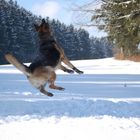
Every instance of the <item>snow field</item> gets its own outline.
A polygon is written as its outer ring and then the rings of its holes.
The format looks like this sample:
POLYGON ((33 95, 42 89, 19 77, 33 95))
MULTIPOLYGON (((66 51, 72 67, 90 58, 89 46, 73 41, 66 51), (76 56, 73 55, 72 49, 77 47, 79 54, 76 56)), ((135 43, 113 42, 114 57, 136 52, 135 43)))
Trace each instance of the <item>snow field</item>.
POLYGON ((119 61, 112 58, 106 58, 108 59, 91 60, 75 61, 71 62, 80 69, 84 71, 84 75, 72 74, 73 75, 66 74, 58 69, 57 73, 58 75, 56 84, 65 87, 65 91, 58 91, 49 89, 47 90, 55 94, 52 98, 42 95, 30 85, 25 76, 11 65, 6 65, 0 66, 0 136, 0 140, 44 140, 48 139, 53 140, 102 140, 140 140, 140 63, 129 61, 119 61))

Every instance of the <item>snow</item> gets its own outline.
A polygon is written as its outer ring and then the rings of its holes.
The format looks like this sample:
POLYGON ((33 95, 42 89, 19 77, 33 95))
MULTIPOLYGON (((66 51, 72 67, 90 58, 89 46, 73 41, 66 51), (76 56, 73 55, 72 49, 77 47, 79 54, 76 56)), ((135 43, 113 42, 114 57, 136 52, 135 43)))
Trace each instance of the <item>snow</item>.
POLYGON ((34 140, 47 140, 45 139, 57 140, 55 139, 62 140, 91 140, 96 139, 101 140, 105 139, 120 140, 120 139, 127 140, 138 140, 140 136, 139 130, 139 126, 140 124, 135 123, 140 121, 139 120, 139 119, 134 118, 128 120, 124 118, 117 118, 105 116, 103 117, 74 118, 62 117, 60 118, 52 117, 40 119, 33 118, 30 120, 27 115, 25 118, 16 118, 19 120, 15 121, 11 121, 10 123, 6 123, 5 125, 0 125, 1 140, 2 139, 7 140, 11 139, 12 140, 20 139, 21 140, 29 140, 27 139, 34 140))
MULTIPOLYGON (((140 62, 134 62, 126 60, 120 61, 121 60, 116 60, 112 58, 107 58, 103 59, 98 59, 92 60, 72 61, 72 63, 80 68, 84 71, 84 74, 140 74, 140 62)), ((4 66, 0 66, 0 73, 9 73, 9 69, 10 71, 10 73, 19 74, 21 74, 21 72, 19 71, 11 65, 2 65, 4 66)), ((67 74, 62 71, 58 70, 57 73, 60 74, 67 74)), ((29 65, 28 63, 27 65, 29 65)))
POLYGON ((105 59, 73 61, 71 62, 80 69, 84 71, 84 75, 72 74, 67 74, 59 70, 57 72, 57 79, 56 84, 66 88, 65 91, 58 91, 46 88, 51 92, 54 93, 54 97, 48 97, 41 94, 29 84, 25 76, 11 65, 4 65, 0 66, 0 84, 1 82, 0 91, 0 140, 31 140, 29 139, 37 140, 41 139, 44 140, 48 139, 55 140, 91 140, 95 139, 100 140, 106 139, 111 140, 140 140, 140 67, 140 63, 124 60, 126 61, 120 61, 113 58, 107 58, 105 59))

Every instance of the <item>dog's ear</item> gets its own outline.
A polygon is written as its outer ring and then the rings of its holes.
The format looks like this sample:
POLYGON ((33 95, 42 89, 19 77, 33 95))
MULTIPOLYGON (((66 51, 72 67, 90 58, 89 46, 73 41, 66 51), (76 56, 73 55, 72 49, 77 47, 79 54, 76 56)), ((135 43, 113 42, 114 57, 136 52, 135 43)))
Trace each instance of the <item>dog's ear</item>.
POLYGON ((46 23, 45 19, 42 19, 42 24, 45 24, 46 23))
POLYGON ((42 19, 42 24, 41 25, 45 24, 45 25, 49 27, 49 25, 48 20, 46 23, 45 19, 42 19))
POLYGON ((34 26, 37 32, 39 30, 39 26, 36 24, 34 24, 34 26))

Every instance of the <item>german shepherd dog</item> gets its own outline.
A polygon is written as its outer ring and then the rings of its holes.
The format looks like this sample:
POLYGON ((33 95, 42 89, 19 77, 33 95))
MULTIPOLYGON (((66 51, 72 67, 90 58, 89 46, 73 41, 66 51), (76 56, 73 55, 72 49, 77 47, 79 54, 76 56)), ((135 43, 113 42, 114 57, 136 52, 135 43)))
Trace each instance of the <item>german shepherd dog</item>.
POLYGON ((55 71, 56 69, 60 69, 64 71, 64 72, 73 73, 74 71, 80 74, 84 73, 83 72, 77 69, 68 59, 65 54, 63 49, 59 46, 57 42, 54 38, 49 25, 43 18, 41 25, 34 25, 37 32, 40 40, 40 44, 39 49, 41 56, 37 61, 33 62, 28 66, 27 66, 22 63, 12 55, 10 54, 6 54, 5 57, 8 62, 12 64, 24 74, 28 77, 27 78, 30 82, 35 88, 39 89, 40 92, 48 96, 53 96, 53 94, 45 90, 45 86, 48 82, 49 84, 49 88, 54 89, 60 90, 64 90, 64 88, 62 87, 56 86, 54 83, 56 79, 56 75, 55 71), (62 62, 71 68, 72 69, 68 69, 61 64, 61 62, 62 62))

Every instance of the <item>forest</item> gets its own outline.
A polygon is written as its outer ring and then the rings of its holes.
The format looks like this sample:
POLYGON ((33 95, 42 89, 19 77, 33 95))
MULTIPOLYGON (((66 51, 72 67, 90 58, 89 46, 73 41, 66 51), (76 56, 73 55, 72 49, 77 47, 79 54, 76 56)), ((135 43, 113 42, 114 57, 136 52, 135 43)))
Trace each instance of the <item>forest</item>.
POLYGON ((108 37, 113 43, 118 50, 119 51, 117 52, 121 54, 123 59, 128 59, 134 56, 136 57, 140 56, 140 0, 101 0, 101 4, 100 8, 98 8, 92 11, 92 16, 91 18, 92 24, 97 24, 99 29, 106 32, 108 35, 108 37))
MULTIPOLYGON (((17 2, 12 0, 7 1, 5 0, 0 0, 0 64, 5 64, 7 63, 4 57, 4 54, 8 53, 12 53, 13 54, 19 59, 23 62, 30 62, 37 57, 39 45, 39 41, 38 36, 36 30, 35 32, 34 24, 38 24, 41 22, 42 18, 41 16, 37 16, 23 8, 19 6, 17 2)), ((75 25, 67 25, 63 23, 62 23, 58 20, 52 19, 54 20, 50 20, 47 16, 46 19, 49 23, 53 32, 53 35, 64 50, 69 59, 72 60, 93 59, 109 57, 112 57, 113 53, 112 51, 113 45, 108 39, 107 37, 98 38, 96 37, 89 37, 89 33, 85 30, 81 28, 78 29, 73 26, 75 25)))

